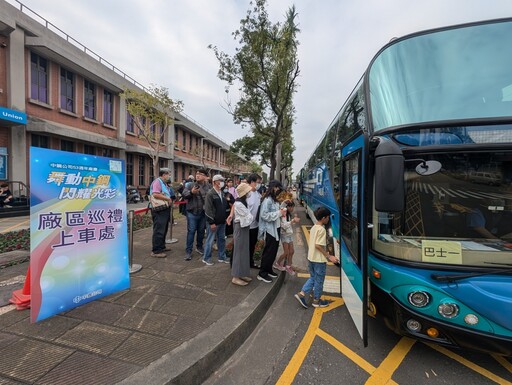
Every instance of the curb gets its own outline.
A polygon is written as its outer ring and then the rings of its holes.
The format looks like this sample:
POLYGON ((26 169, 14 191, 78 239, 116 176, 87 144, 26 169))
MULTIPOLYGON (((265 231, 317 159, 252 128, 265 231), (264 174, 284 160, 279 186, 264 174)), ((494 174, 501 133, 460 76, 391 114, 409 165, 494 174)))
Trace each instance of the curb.
POLYGON ((156 385, 179 384, 185 385, 202 383, 217 369, 224 364, 245 341, 253 331, 264 316, 277 295, 284 281, 285 274, 280 274, 277 280, 271 285, 260 285, 242 302, 232 309, 220 319, 195 337, 168 353, 133 375, 118 383, 118 385, 132 385, 149 384, 156 385))
POLYGON ((30 256, 30 251, 26 250, 15 250, 10 252, 0 253, 0 269, 8 267, 29 260, 30 256))

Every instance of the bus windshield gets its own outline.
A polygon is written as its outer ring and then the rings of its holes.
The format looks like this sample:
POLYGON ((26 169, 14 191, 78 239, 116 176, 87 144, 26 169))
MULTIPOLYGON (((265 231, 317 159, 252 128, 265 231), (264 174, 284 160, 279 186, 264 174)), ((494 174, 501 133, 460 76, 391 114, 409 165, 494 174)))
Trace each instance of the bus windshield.
POLYGON ((448 29, 437 32, 421 34, 400 40, 384 49, 375 59, 369 71, 369 87, 372 110, 372 122, 374 132, 390 127, 425 122, 512 116, 512 72, 510 68, 512 61, 512 45, 509 40, 512 35, 512 21, 475 25, 454 29, 448 29))
POLYGON ((373 212, 373 223, 377 223, 372 239, 372 246, 378 252, 387 256, 412 261, 454 265, 488 267, 512 266, 512 152, 502 151, 452 151, 447 152, 421 152, 407 153, 405 166, 406 196, 405 210, 398 214, 373 212), (419 163, 416 159, 435 160, 441 163, 442 167, 440 171, 431 175, 420 175, 415 171, 419 163))

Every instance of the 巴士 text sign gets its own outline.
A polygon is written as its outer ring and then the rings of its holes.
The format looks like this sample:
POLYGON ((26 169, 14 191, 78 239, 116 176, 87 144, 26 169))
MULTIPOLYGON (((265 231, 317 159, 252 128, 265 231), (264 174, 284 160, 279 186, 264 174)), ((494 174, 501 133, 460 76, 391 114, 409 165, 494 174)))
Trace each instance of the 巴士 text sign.
POLYGON ((31 147, 30 158, 30 216, 31 250, 30 266, 31 272, 31 321, 35 322, 129 287, 128 244, 126 206, 126 187, 123 160, 31 147))

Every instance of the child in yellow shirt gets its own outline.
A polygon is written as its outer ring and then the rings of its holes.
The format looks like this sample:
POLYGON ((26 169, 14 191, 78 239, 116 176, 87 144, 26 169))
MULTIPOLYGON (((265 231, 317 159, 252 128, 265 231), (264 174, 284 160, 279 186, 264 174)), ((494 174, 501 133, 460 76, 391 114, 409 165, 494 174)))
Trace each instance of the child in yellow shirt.
POLYGON ((329 254, 326 249, 327 241, 325 226, 329 221, 331 213, 330 210, 324 207, 320 207, 315 210, 314 215, 317 221, 310 231, 310 235, 308 249, 308 265, 310 276, 299 293, 295 294, 295 297, 304 308, 309 308, 306 299, 306 295, 313 291, 313 307, 327 307, 330 302, 321 299, 326 272, 326 262, 330 261, 334 263, 339 263, 338 258, 329 254))

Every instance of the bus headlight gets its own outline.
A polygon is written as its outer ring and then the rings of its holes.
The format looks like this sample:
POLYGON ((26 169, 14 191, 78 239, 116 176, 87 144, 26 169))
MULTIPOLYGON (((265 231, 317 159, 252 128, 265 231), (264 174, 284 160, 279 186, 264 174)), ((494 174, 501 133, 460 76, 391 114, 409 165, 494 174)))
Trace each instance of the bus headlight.
POLYGON ((409 293, 408 298, 409 303, 414 306, 417 307, 421 308, 427 306, 430 302, 430 295, 427 293, 423 291, 416 291, 409 293))
POLYGON ((449 319, 456 317, 459 313, 459 306, 456 304, 446 302, 448 303, 441 303, 438 307, 438 313, 442 316, 446 318, 451 318, 449 319))

